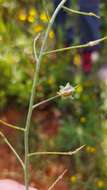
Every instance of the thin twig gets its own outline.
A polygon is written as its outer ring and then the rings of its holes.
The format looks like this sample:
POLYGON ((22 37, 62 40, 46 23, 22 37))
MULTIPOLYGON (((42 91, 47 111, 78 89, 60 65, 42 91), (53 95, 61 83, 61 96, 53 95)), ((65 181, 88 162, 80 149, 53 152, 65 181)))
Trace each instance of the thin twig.
POLYGON ((33 49, 34 49, 35 60, 38 62, 38 58, 36 50, 36 43, 40 36, 40 32, 35 38, 34 41, 33 49))
POLYGON ((63 173, 58 177, 48 189, 48 190, 52 190, 55 186, 63 177, 67 171, 67 169, 65 169, 63 173))
POLYGON ((3 139, 5 142, 9 147, 17 158, 22 166, 23 170, 25 166, 24 165, 24 164, 22 160, 16 151, 10 143, 4 134, 0 131, 0 135, 3 139))
POLYGON ((61 96, 62 95, 56 95, 56 96, 49 98, 38 103, 34 105, 33 104, 33 109, 34 109, 40 106, 41 105, 42 105, 55 99, 61 96))
POLYGON ((0 123, 10 128, 16 129, 21 131, 25 131, 25 129, 14 125, 8 123, 2 120, 0 120, 0 123))
POLYGON ((95 14, 96 13, 90 12, 84 12, 75 10, 68 8, 65 6, 61 7, 67 12, 69 13, 73 13, 81 15, 88 16, 97 17, 95 18, 100 19, 100 16, 95 14))
POLYGON ((36 152, 28 154, 28 157, 40 155, 60 155, 67 156, 71 156, 75 154, 81 150, 86 146, 84 145, 80 147, 73 151, 65 152, 36 152))
POLYGON ((48 9, 46 5, 47 5, 47 4, 46 0, 42 0, 44 9, 45 10, 48 21, 49 23, 50 18, 48 9))
POLYGON ((102 38, 97 40, 91 41, 85 44, 81 45, 72 46, 64 48, 54 50, 50 51, 47 51, 42 54, 44 55, 48 55, 49 54, 61 52, 73 49, 82 48, 91 47, 97 45, 101 42, 105 40, 107 40, 107 36, 106 36, 102 38))
MULTIPOLYGON (((41 105, 42 105, 55 99, 64 95, 65 92, 61 92, 63 93, 59 92, 61 93, 57 92, 57 95, 42 101, 34 105, 33 106, 32 108, 34 109, 40 106, 41 105)), ((77 85, 74 87, 75 89, 79 87, 79 85, 77 85)))

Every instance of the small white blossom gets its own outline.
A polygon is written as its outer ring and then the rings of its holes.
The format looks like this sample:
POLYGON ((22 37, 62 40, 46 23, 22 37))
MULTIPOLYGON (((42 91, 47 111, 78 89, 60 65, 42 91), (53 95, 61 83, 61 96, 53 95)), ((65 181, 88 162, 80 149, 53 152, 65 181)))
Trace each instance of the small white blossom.
POLYGON ((73 98, 72 95, 72 94, 75 90, 75 88, 74 87, 69 84, 71 83, 67 83, 65 87, 64 86, 60 86, 60 90, 56 93, 59 95, 63 97, 69 97, 73 98))
POLYGON ((93 52, 91 56, 93 63, 96 63, 98 61, 99 57, 99 53, 95 51, 96 52, 93 52))

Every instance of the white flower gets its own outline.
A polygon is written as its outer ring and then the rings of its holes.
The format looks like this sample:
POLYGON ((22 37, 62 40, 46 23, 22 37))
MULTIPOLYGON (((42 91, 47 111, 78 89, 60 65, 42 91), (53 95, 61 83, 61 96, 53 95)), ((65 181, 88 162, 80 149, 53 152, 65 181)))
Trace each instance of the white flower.
POLYGON ((56 93, 59 95, 63 97, 69 97, 73 98, 72 95, 75 90, 75 88, 74 87, 69 84, 71 83, 67 83, 65 87, 64 86, 60 86, 60 90, 56 93))
POLYGON ((96 51, 92 53, 91 58, 94 64, 95 63, 98 61, 99 57, 99 53, 96 51))

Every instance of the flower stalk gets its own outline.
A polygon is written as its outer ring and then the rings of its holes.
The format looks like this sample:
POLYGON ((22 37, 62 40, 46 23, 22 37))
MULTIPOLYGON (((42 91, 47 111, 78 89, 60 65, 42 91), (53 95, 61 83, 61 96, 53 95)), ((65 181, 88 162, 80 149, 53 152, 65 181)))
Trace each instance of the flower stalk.
POLYGON ((58 94, 58 95, 52 97, 42 101, 34 105, 33 104, 33 109, 34 109, 40 106, 41 105, 42 105, 51 101, 61 96, 61 95, 58 94))
POLYGON ((89 16, 94 17, 98 19, 100 19, 100 16, 95 14, 96 13, 90 12, 85 12, 79 11, 69 8, 65 6, 62 6, 62 7, 66 12, 71 13, 72 13, 85 16, 89 16))
POLYGON ((78 49, 83 48, 92 47, 99 44, 100 43, 106 40, 107 40, 107 36, 104 37, 93 41, 91 41, 85 44, 72 46, 64 48, 57 49, 49 51, 44 52, 44 55, 48 55, 49 54, 62 52, 74 49, 78 49))
POLYGON ((58 13, 66 1, 67 0, 62 0, 61 2, 56 9, 53 14, 48 25, 43 41, 42 46, 41 44, 41 49, 37 60, 36 67, 34 75, 33 83, 32 87, 30 100, 29 105, 27 117, 26 121, 25 130, 24 138, 25 150, 25 168, 24 172, 25 180, 25 184, 26 190, 30 189, 29 188, 29 156, 28 158, 29 150, 29 134, 31 118, 33 109, 34 100, 37 88, 38 81, 40 68, 41 62, 45 48, 49 33, 56 17, 58 13))
POLYGON ((10 128, 15 129, 21 131, 23 131, 24 133, 25 129, 14 125, 8 123, 2 120, 0 120, 0 123, 10 128))
POLYGON ((60 176, 58 176, 58 177, 52 184, 48 189, 48 190, 52 190, 55 186, 63 177, 66 173, 67 171, 67 170, 66 168, 60 176))
POLYGON ((80 147, 73 151, 63 152, 36 152, 28 154, 28 158, 29 157, 40 155, 56 155, 54 156, 58 155, 67 156, 71 156, 75 154, 81 150, 86 146, 84 145, 80 147))

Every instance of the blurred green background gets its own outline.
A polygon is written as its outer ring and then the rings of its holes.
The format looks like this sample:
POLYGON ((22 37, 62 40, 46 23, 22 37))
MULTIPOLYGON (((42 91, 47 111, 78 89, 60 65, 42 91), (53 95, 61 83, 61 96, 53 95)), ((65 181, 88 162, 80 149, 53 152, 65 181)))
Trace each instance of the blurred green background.
MULTIPOLYGON (((81 69, 80 60, 77 49, 71 52, 61 53, 44 57, 41 68, 37 96, 34 102, 38 102, 52 96, 56 95, 60 85, 65 85, 68 81, 73 85, 79 85, 74 95, 74 100, 66 100, 58 99, 52 102, 39 107, 39 109, 34 111, 32 119, 32 124, 30 134, 30 152, 37 150, 40 151, 67 151, 72 150, 84 144, 86 145, 84 149, 73 157, 61 157, 57 156, 53 157, 37 157, 32 158, 31 164, 35 171, 31 176, 33 181, 39 181, 47 186, 49 181, 53 180, 56 175, 61 172, 64 168, 68 168, 68 174, 64 182, 67 186, 66 188, 73 190, 99 190, 97 189, 107 190, 107 118, 107 102, 106 98, 107 90, 107 85, 105 80, 99 79, 98 74, 99 71, 106 62, 107 41, 102 44, 102 48, 98 62, 94 66, 94 71, 88 76, 84 75, 81 69)), ((48 20, 43 2, 39 0, 30 0, 30 2, 26 0, 0 0, 0 118, 6 121, 23 126, 24 125, 28 106, 34 71, 36 65, 33 53, 33 38, 41 31, 42 36, 37 45, 37 50, 39 51, 44 32, 48 24, 48 20)), ((1 125, 2 130, 7 134, 10 140, 18 151, 23 155, 23 136, 15 133, 1 125)), ((107 32, 107 21, 106 17, 107 7, 107 0, 102 0, 100 4, 101 24, 101 37, 105 36, 107 32)), ((47 45, 48 50, 53 49, 56 47, 62 47, 61 39, 57 44, 56 42, 53 28, 50 32, 47 45)), ((47 0, 49 13, 51 15, 53 10, 52 1, 47 0)), ((20 178, 16 175, 11 176, 10 171, 5 177, 11 177, 16 179, 20 178)), ((79 39, 76 35, 74 44, 79 43, 79 39)), ((78 8, 74 0, 73 7, 78 8)), ((69 20, 72 21, 72 14, 69 20)), ((0 146, 4 146, 2 141, 0 146)), ((1 172, 0 177, 4 177, 1 172)), ((76 15, 74 19, 78 19, 76 15)), ((2 167, 0 171, 4 171, 2 167)), ((20 180, 23 180, 21 175, 20 180)))

